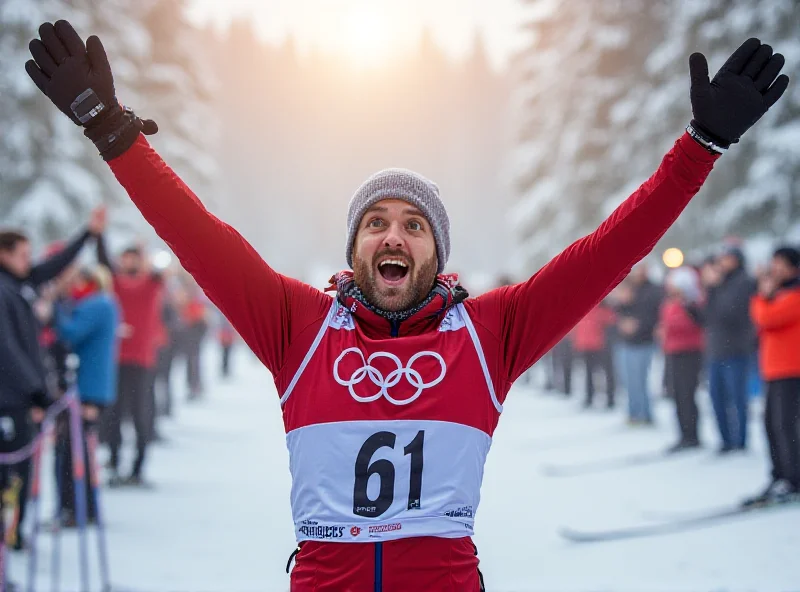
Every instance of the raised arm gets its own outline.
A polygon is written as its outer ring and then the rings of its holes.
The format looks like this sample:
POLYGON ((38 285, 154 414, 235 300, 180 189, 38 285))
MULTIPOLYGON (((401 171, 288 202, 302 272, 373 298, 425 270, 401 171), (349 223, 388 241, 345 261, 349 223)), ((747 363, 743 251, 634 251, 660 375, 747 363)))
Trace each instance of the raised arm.
POLYGON ((154 134, 158 129, 154 122, 140 119, 130 111, 121 108, 116 98, 111 68, 100 40, 92 35, 85 44, 68 21, 59 21, 54 25, 45 22, 39 29, 40 39, 34 39, 29 46, 34 59, 26 62, 26 70, 39 89, 73 122, 82 126, 144 217, 168 245, 212 301, 226 316, 265 365, 275 374, 281 369, 288 344, 301 332, 325 316, 331 298, 300 282, 281 275, 270 268, 240 234, 208 212, 194 194, 160 158, 140 133, 154 134))
POLYGON ((46 259, 32 268, 28 280, 33 286, 37 287, 54 279, 64 271, 75 259, 87 241, 92 235, 88 229, 77 237, 61 251, 46 259))
POLYGON ((648 254, 696 193, 711 170, 716 158, 686 134, 678 140, 673 148, 664 158, 656 173, 613 212, 595 232, 575 242, 525 282, 492 291, 476 299, 475 305, 482 309, 480 314, 496 327, 502 342, 502 358, 507 379, 513 381, 556 343, 627 275, 635 264, 648 254))
POLYGON ((116 269, 109 255, 104 235, 101 233, 96 238, 96 255, 98 263, 108 268, 112 273, 116 273, 116 269))
POLYGON ((124 155, 109 162, 110 167, 142 214, 174 252, 187 272, 191 274, 210 299, 222 312, 269 369, 275 373, 281 368, 286 347, 300 331, 324 317, 330 305, 330 298, 314 288, 278 273, 268 266, 253 248, 237 231, 208 212, 199 200, 151 148, 144 137, 140 137, 124 155))
POLYGON ((86 230, 59 252, 32 268, 28 280, 36 287, 54 279, 59 275, 74 261, 89 238, 101 236, 106 224, 106 213, 104 205, 94 209, 91 213, 86 230))
POLYGON ((592 234, 574 243, 525 283, 491 292, 475 304, 486 309, 487 330, 498 336, 501 343, 501 358, 506 378, 513 381, 564 335, 624 277, 635 263, 648 254, 699 189, 712 168, 714 160, 740 138, 780 97, 788 87, 788 77, 779 74, 785 59, 757 39, 749 39, 736 50, 711 81, 708 76, 708 66, 703 55, 695 52, 689 59, 693 118, 685 134, 665 157, 656 173, 630 197, 592 234))

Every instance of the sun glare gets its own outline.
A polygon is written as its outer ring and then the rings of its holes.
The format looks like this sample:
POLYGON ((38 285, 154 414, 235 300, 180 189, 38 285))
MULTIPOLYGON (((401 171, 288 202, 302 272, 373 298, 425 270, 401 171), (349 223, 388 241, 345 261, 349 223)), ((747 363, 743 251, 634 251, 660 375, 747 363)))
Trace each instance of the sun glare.
POLYGON ((375 7, 370 4, 363 4, 352 9, 344 15, 344 20, 342 30, 344 37, 341 41, 345 55, 355 66, 364 68, 378 66, 388 57, 390 49, 390 28, 386 17, 375 7))

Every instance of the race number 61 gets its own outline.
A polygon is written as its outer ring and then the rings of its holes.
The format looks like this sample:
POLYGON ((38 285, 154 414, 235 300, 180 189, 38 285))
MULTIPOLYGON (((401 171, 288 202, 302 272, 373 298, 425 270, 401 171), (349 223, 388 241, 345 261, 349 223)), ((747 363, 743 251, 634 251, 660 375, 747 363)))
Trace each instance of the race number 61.
MULTIPOLYGON (((395 467, 389 459, 380 459, 370 462, 376 451, 384 447, 395 448, 397 434, 386 431, 382 431, 374 434, 365 441, 358 453, 355 464, 355 476, 353 502, 353 511, 356 515, 373 518, 380 516, 390 508, 394 500, 395 492, 395 467), (368 481, 372 475, 378 475, 380 483, 378 498, 371 500, 367 492, 368 481)), ((403 448, 404 456, 411 456, 409 483, 409 492, 407 509, 420 509, 422 487, 424 430, 420 430, 409 444, 403 448)))

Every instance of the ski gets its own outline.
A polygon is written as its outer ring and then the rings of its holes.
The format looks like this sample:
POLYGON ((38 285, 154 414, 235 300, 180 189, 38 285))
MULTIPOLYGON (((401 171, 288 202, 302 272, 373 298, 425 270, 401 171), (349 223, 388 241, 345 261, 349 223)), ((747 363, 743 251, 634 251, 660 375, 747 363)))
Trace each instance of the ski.
POLYGON ((716 523, 724 522, 738 518, 761 514, 766 511, 800 507, 800 501, 795 500, 784 502, 774 502, 750 507, 734 506, 726 508, 714 509, 704 513, 700 512, 665 522, 653 524, 645 524, 615 529, 591 531, 567 528, 561 528, 558 533, 564 538, 572 542, 580 543, 603 542, 669 534, 688 531, 710 526, 716 523))
POLYGON ((544 465, 541 470, 544 475, 552 477, 566 477, 575 476, 652 464, 667 460, 689 457, 685 455, 673 455, 661 450, 618 457, 602 459, 567 465, 544 465))

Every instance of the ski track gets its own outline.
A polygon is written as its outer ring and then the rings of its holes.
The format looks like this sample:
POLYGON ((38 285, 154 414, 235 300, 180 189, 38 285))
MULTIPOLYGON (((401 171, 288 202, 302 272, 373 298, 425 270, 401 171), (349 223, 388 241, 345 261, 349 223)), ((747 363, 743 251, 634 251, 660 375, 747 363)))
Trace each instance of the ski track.
MULTIPOLYGON (((568 400, 527 387, 516 387, 509 396, 487 463, 475 538, 489 592, 800 592, 800 510, 787 510, 682 533, 590 545, 573 545, 557 535, 560 526, 586 530, 614 529, 645 523, 648 512, 691 512, 728 505, 761 488, 767 479, 767 460, 759 405, 753 404, 750 452, 719 459, 713 456, 717 443, 714 422, 703 404, 702 430, 707 450, 671 461, 556 479, 541 475, 541 465, 573 465, 666 447, 675 437, 672 404, 656 402, 657 428, 624 429, 624 411, 580 410, 580 396, 568 400)), ((290 479, 279 406, 270 375, 241 348, 236 353, 237 379, 225 385, 210 376, 217 368, 216 350, 206 350, 208 397, 198 404, 185 404, 181 365, 173 374, 177 400, 177 419, 161 421, 161 431, 170 440, 152 448, 147 473, 156 489, 103 492, 112 581, 118 592, 287 592, 290 583, 284 566, 295 545, 289 503, 290 479)), ((62 592, 78 591, 77 538, 73 533, 62 536, 62 592)), ((50 591, 50 536, 40 535, 37 590, 50 591)), ((44 463, 43 517, 52 514, 51 456, 44 463)), ((25 583, 25 557, 15 553, 10 560, 12 580, 25 583)), ((96 555, 92 554, 92 590, 99 590, 96 555)), ((90 532, 90 550, 94 550, 94 533, 90 532)))

